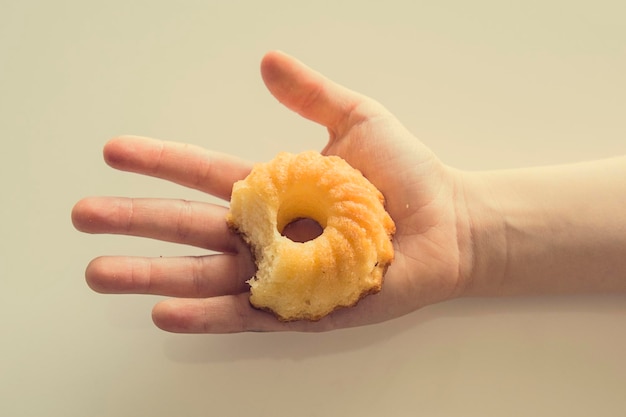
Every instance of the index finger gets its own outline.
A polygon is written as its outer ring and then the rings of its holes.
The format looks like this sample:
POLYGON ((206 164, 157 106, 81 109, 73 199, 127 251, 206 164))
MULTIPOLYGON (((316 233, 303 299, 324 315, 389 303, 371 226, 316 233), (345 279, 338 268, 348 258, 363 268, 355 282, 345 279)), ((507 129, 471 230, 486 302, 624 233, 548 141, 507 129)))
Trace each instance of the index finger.
POLYGON ((136 136, 120 136, 109 141, 105 146, 103 151, 105 160, 110 166, 120 170, 148 175, 174 182, 181 185, 196 189, 226 200, 230 198, 233 183, 246 177, 252 167, 252 163, 227 154, 212 151, 193 145, 159 140, 136 136))

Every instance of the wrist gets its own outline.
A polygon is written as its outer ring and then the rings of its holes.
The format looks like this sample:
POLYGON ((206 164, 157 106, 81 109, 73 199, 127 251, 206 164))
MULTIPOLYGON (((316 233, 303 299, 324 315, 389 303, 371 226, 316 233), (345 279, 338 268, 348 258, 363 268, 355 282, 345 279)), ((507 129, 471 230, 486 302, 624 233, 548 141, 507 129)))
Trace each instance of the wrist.
POLYGON ((460 253, 465 254, 461 257, 460 272, 463 283, 459 289, 458 297, 485 296, 500 295, 507 267, 507 246, 505 220, 503 218, 499 200, 488 179, 489 173, 481 173, 457 171, 457 193, 456 197, 457 211, 457 224, 459 247, 460 253))
POLYGON ((624 176, 625 158, 568 165, 511 170, 460 174, 463 193, 462 203, 466 208, 470 237, 466 246, 472 261, 463 286, 462 296, 478 296, 560 294, 626 291, 626 259, 624 250, 626 242, 624 205, 626 201, 626 182, 624 176))

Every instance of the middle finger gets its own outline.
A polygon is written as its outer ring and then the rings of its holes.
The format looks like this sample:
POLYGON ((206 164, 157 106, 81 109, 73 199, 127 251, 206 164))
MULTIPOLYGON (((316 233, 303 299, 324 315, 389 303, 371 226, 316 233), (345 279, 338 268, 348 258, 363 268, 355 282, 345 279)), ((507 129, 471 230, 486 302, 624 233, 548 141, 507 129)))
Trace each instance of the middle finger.
POLYGON ((87 282, 92 289, 101 293, 120 294, 127 293, 164 295, 174 297, 201 298, 236 294, 248 291, 247 281, 254 273, 255 269, 251 257, 243 253, 238 255, 219 254, 196 257, 155 258, 106 256, 97 258, 90 262, 85 273, 87 282))
POLYGON ((221 252, 237 252, 240 244, 239 238, 229 230, 225 220, 228 209, 213 204, 181 200, 138 198, 101 197, 93 197, 80 200, 73 209, 72 219, 77 229, 88 233, 107 234, 120 234, 144 237, 185 244, 221 252))

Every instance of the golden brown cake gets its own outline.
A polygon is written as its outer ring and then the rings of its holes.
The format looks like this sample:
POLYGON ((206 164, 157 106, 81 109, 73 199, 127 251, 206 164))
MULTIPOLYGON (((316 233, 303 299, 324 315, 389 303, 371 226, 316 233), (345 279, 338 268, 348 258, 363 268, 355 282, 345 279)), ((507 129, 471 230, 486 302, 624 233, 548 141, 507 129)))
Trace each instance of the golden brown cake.
POLYGON ((324 156, 312 150, 298 154, 281 153, 269 163, 257 164, 246 178, 234 184, 227 221, 230 228, 240 234, 251 249, 257 266, 257 274, 248 281, 251 288, 250 302, 255 307, 273 312, 281 321, 318 320, 338 308, 353 306, 364 296, 380 291, 384 274, 394 255, 391 239, 395 229, 394 222, 385 210, 383 195, 359 172, 338 156, 324 156), (320 236, 305 242, 295 242, 282 234, 285 227, 294 221, 303 218, 315 220, 323 230, 320 236))

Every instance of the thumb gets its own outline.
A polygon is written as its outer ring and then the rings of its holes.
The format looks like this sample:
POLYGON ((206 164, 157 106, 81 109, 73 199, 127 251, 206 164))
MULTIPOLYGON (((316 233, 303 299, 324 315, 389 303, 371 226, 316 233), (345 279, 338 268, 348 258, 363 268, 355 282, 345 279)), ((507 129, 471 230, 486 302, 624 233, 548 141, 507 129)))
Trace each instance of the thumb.
POLYGON ((272 51, 265 55, 261 63, 261 75, 268 89, 276 99, 287 107, 304 117, 328 128, 332 136, 341 136, 353 126, 374 115, 379 114, 382 107, 371 99, 333 82, 296 59, 284 53, 277 51, 272 51))

